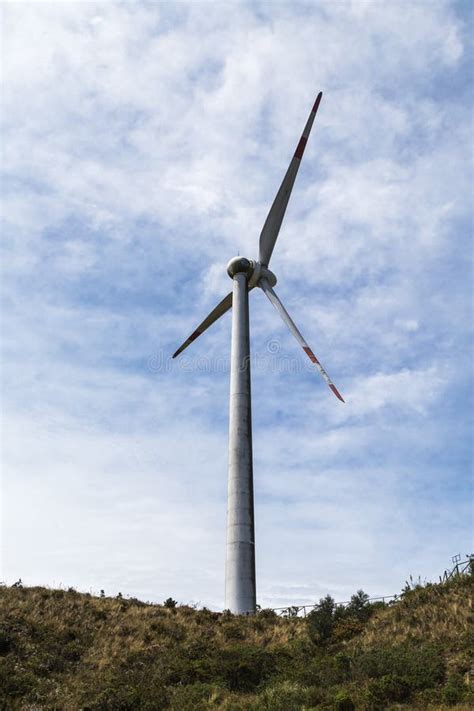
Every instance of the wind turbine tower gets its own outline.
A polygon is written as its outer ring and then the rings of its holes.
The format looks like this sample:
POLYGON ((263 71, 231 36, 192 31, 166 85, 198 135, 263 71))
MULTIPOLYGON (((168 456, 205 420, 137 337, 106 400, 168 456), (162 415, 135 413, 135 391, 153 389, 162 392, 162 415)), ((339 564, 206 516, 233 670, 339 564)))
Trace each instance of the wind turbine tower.
POLYGON ((225 585, 225 607, 235 614, 254 614, 256 609, 255 536, 252 446, 250 350, 249 327, 249 292, 256 287, 262 289, 289 329, 338 399, 345 402, 289 315, 273 288, 278 280, 268 267, 308 138, 322 97, 320 92, 314 104, 295 152, 268 215, 260 236, 258 261, 239 256, 230 260, 227 271, 233 282, 233 288, 178 349, 172 357, 177 356, 232 307, 229 428, 227 534, 225 585))

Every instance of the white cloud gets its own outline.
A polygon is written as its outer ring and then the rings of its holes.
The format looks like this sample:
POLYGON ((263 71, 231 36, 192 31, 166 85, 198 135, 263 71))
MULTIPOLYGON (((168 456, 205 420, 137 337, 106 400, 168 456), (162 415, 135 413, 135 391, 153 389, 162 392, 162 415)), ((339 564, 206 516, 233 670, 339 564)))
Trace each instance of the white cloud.
POLYGON ((442 378, 434 366, 423 370, 413 371, 406 369, 399 372, 394 372, 386 374, 380 373, 367 377, 361 377, 353 389, 349 390, 347 398, 351 401, 350 410, 351 416, 361 416, 385 407, 394 407, 400 412, 412 410, 423 413, 431 402, 438 397, 447 380, 442 378))

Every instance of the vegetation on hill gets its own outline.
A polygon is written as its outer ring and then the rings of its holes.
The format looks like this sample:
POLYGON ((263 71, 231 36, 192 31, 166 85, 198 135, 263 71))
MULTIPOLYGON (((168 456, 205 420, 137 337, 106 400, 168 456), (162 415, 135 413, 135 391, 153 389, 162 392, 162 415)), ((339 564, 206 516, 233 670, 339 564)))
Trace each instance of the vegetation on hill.
POLYGON ((17 586, 0 588, 0 709, 32 711, 162 711, 204 711, 215 708, 224 711, 376 711, 384 709, 470 709, 474 700, 470 654, 474 646, 469 627, 469 602, 473 577, 463 576, 440 585, 408 587, 393 605, 371 604, 360 590, 345 609, 327 596, 309 616, 282 618, 267 610, 246 618, 176 605, 171 598, 162 605, 145 604, 135 599, 97 597, 73 591, 17 586))

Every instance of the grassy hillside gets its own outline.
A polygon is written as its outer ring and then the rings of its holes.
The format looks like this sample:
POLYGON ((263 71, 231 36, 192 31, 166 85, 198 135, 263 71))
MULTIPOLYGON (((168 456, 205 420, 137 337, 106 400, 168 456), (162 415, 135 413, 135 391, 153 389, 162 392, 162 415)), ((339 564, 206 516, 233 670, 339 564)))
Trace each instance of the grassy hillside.
POLYGON ((101 598, 70 591, 15 587, 0 587, 0 709, 117 711, 140 710, 203 711, 209 709, 244 711, 350 710, 472 708, 474 693, 468 682, 473 644, 469 631, 469 605, 473 578, 463 577, 443 585, 431 585, 404 593, 399 601, 391 606, 370 605, 362 594, 355 595, 349 609, 338 608, 330 598, 321 601, 317 610, 307 618, 279 618, 267 610, 250 619, 182 606, 158 606, 120 598, 101 598))

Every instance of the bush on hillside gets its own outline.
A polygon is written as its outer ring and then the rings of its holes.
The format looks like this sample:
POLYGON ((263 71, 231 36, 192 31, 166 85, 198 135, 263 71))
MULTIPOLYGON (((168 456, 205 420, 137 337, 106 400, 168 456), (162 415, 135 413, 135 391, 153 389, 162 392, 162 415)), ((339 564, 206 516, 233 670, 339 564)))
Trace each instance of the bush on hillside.
POLYGON ((248 692, 253 691, 269 678, 278 670, 277 657, 274 653, 257 647, 252 647, 247 644, 236 644, 222 651, 220 659, 221 675, 226 685, 231 691, 248 692))
MULTIPOLYGON (((354 657, 352 664, 354 679, 379 679, 393 676, 404 681, 412 691, 416 691, 434 687, 443 681, 445 673, 445 665, 440 647, 433 644, 421 645, 407 642, 399 645, 389 645, 361 652, 354 657)), ((385 684, 389 685, 388 679, 385 684)))
POLYGON ((355 707, 354 703, 352 699, 346 690, 341 690, 336 693, 334 700, 334 707, 335 711, 355 711, 355 707))
POLYGON ((466 695, 467 689, 462 676, 459 674, 451 674, 442 690, 442 700, 449 705, 453 705, 462 702, 466 695))
POLYGON ((306 620, 310 636, 313 641, 325 643, 330 639, 333 631, 335 619, 336 604, 333 598, 329 594, 324 598, 322 598, 312 611, 307 615, 306 620))
POLYGON ((177 606, 177 601, 176 601, 172 598, 170 597, 166 599, 163 604, 165 608, 172 609, 176 608, 177 606))
POLYGON ((385 708, 389 703, 396 702, 405 702, 410 698, 411 692, 410 686, 404 678, 394 674, 387 674, 370 681, 363 695, 366 711, 378 711, 385 708))
POLYGON ((351 597, 350 602, 345 606, 336 604, 333 598, 329 595, 321 599, 306 618, 310 637, 316 643, 326 644, 334 637, 341 640, 348 639, 361 632, 365 624, 380 605, 374 605, 369 602, 369 597, 362 589, 351 597))
POLYGON ((360 589, 356 594, 352 595, 349 603, 343 610, 342 618, 350 618, 352 617, 363 622, 367 621, 371 615, 372 607, 369 602, 369 595, 360 589))

